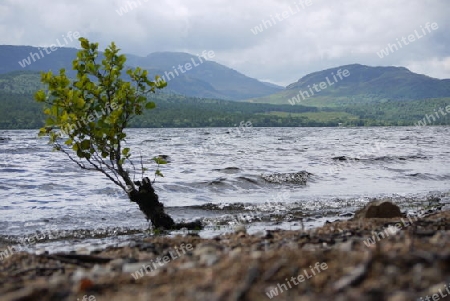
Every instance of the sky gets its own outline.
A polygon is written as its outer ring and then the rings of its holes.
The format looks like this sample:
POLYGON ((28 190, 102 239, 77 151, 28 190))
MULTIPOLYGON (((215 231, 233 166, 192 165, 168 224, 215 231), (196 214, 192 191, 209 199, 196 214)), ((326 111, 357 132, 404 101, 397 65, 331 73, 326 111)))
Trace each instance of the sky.
POLYGON ((296 81, 309 73, 348 64, 357 63, 372 66, 403 66, 414 72, 441 79, 450 77, 450 0, 214 0, 52 0, 0 0, 0 45, 11 45, 50 46, 58 39, 63 46, 79 48, 79 41, 67 39, 70 34, 76 32, 94 42, 98 42, 103 50, 112 40, 125 53, 145 56, 152 52, 165 51, 187 52, 195 55, 207 51, 215 51, 213 60, 251 77, 285 86, 296 81))

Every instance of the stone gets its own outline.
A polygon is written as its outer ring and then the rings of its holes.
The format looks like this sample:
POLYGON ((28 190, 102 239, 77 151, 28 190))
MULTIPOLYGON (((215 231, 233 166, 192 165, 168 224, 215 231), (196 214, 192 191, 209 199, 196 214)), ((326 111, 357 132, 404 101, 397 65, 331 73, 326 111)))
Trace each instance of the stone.
POLYGON ((399 207, 391 202, 387 201, 375 201, 369 203, 363 208, 359 210, 355 213, 354 219, 369 218, 392 218, 403 217, 399 207))
POLYGON ((143 268, 143 266, 152 264, 151 260, 150 262, 143 262, 131 263, 127 263, 122 266, 122 273, 133 273, 143 268))
POLYGON ((240 224, 240 225, 235 226, 234 229, 234 233, 242 233, 246 234, 247 230, 246 232, 246 228, 245 225, 240 224))
POLYGON ((200 264, 203 264, 209 267, 213 265, 218 262, 219 258, 216 254, 204 254, 200 256, 199 261, 200 264))

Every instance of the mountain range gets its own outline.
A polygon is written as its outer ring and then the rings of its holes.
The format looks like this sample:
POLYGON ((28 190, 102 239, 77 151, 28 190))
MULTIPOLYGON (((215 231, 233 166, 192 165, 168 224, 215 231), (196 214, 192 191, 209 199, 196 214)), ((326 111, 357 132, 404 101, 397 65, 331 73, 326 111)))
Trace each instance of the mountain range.
POLYGON ((437 79, 424 75, 414 73, 403 67, 374 67, 357 64, 336 67, 309 74, 301 78, 296 82, 289 85, 284 89, 274 94, 250 100, 251 102, 281 104, 300 104, 319 107, 329 107, 358 104, 392 101, 403 101, 450 97, 450 79, 437 79))
MULTIPOLYGON (((275 93, 283 89, 282 87, 260 81, 246 76, 230 68, 210 60, 214 53, 209 52, 210 55, 197 56, 185 53, 175 52, 156 52, 143 57, 127 54, 127 65, 131 67, 139 67, 149 70, 150 75, 162 75, 169 84, 165 91, 194 97, 211 98, 230 100, 241 100, 263 96, 275 93), (186 71, 185 65, 190 63, 191 69, 186 71)), ((55 74, 60 68, 65 68, 68 74, 74 76, 71 70, 72 64, 78 50, 74 48, 58 48, 54 51, 37 47, 0 45, 0 75, 16 71, 45 71, 52 70, 55 74)))
MULTIPOLYGON (((211 52, 207 58, 184 53, 172 52, 156 52, 144 57, 126 54, 128 66, 146 68, 152 76, 157 74, 163 76, 169 85, 162 92, 151 96, 157 104, 157 108, 136 119, 132 126, 139 127, 182 127, 231 126, 242 121, 251 120, 255 126, 332 126, 343 125, 353 126, 376 125, 412 125, 439 110, 450 109, 450 79, 441 80, 414 73, 403 67, 374 67, 355 64, 341 66, 308 74, 284 88, 248 77, 232 69, 213 61, 214 56, 211 52)), ((43 122, 42 105, 33 101, 33 93, 42 87, 40 81, 40 72, 51 70, 56 73, 61 68, 65 68, 70 77, 75 75, 71 69, 71 64, 78 50, 73 48, 59 48, 51 52, 41 48, 26 46, 0 46, 0 128, 35 128, 41 126, 43 122)), ((440 114, 438 119, 426 124, 450 124, 450 114, 440 114)))
MULTIPOLYGON (((389 100, 402 101, 435 98, 450 97, 450 79, 441 80, 414 73, 403 67, 374 67, 357 64, 341 66, 308 74, 284 88, 273 84, 259 81, 213 61, 215 55, 213 51, 205 52, 199 56, 178 52, 156 52, 143 57, 127 54, 127 65, 131 67, 140 67, 148 70, 151 75, 160 75, 169 83, 166 92, 193 97, 207 98, 277 104, 300 104, 319 107, 330 107, 346 105, 388 101, 389 100)), ((76 57, 77 49, 73 48, 58 48, 54 51, 38 47, 0 45, 0 74, 4 74, 18 71, 45 71, 52 70, 56 72, 61 68, 65 68, 70 76, 72 60, 76 57)))

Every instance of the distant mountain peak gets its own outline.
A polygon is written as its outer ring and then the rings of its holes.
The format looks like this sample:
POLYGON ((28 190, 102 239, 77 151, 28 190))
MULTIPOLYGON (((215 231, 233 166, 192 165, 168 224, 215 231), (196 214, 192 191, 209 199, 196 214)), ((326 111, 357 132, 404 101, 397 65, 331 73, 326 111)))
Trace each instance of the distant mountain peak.
MULTIPOLYGON (((165 79, 168 83, 168 87, 163 90, 183 95, 194 97, 206 97, 233 100, 242 100, 254 97, 258 97, 272 94, 284 88, 274 85, 269 85, 247 76, 223 65, 214 62, 215 55, 211 50, 197 54, 191 54, 183 52, 170 52, 164 51, 151 53, 144 57, 127 54, 127 65, 134 67, 138 66, 147 69, 153 75, 166 75, 165 79)), ((68 74, 73 76, 72 67, 72 61, 76 58, 77 48, 61 48, 49 54, 45 53, 41 54, 43 50, 33 46, 16 46, 0 45, 0 75, 16 71, 46 71, 50 70, 57 72, 62 68, 68 69, 68 74)))
POLYGON ((298 81, 287 86, 285 90, 272 95, 250 100, 254 102, 258 102, 278 104, 300 104, 318 106, 332 106, 351 103, 364 103, 391 100, 416 100, 420 99, 450 97, 450 80, 442 80, 415 73, 404 67, 388 66, 370 66, 358 64, 349 64, 311 73, 301 77, 298 81), (347 72, 348 76, 341 76, 344 71, 347 72))

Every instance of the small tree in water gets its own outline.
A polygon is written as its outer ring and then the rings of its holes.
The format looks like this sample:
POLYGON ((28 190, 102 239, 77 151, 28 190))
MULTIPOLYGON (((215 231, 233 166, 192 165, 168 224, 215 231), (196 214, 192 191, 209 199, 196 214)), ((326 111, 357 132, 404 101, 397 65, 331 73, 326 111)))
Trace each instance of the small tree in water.
MULTIPOLYGON (((154 81, 148 80, 148 72, 140 68, 126 69, 126 75, 122 74, 126 59, 113 42, 104 52, 104 59, 98 62, 98 43, 90 43, 86 38, 79 38, 82 47, 73 63, 73 68, 76 72, 76 80, 72 80, 67 77, 64 69, 61 69, 59 75, 54 75, 50 72, 41 74, 41 80, 48 90, 48 95, 43 89, 35 93, 35 100, 48 104, 44 112, 48 117, 44 127, 40 129, 39 136, 48 136, 55 150, 62 152, 82 169, 97 171, 103 173, 106 177, 125 191, 132 202, 136 202, 141 210, 152 223, 155 228, 178 229, 185 227, 192 229, 202 228, 201 222, 183 223, 175 223, 171 217, 164 212, 164 205, 160 203, 149 179, 143 175, 145 171, 141 163, 140 175, 144 178, 140 181, 133 181, 126 167, 132 167, 136 173, 135 165, 131 159, 131 149, 124 146, 126 135, 124 131, 133 117, 142 114, 145 109, 155 109, 155 103, 147 99, 146 95, 168 85, 157 76, 154 81)), ((159 165, 166 162, 156 156, 153 160, 159 165)), ((155 175, 163 176, 157 168, 155 175)))

